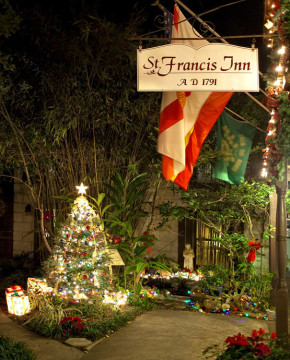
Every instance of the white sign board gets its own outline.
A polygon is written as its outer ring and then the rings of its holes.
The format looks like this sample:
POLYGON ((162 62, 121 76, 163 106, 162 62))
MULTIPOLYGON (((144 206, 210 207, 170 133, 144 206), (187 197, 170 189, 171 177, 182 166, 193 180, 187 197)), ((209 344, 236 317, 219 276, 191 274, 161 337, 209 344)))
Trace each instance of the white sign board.
POLYGON ((258 49, 247 48, 226 44, 215 44, 211 43, 196 49, 188 45, 180 44, 171 44, 145 49, 137 50, 137 75, 138 79, 137 87, 138 91, 244 91, 259 92, 258 49))
POLYGON ((108 249, 108 251, 109 261, 110 265, 118 266, 123 265, 125 265, 123 260, 117 249, 108 249))

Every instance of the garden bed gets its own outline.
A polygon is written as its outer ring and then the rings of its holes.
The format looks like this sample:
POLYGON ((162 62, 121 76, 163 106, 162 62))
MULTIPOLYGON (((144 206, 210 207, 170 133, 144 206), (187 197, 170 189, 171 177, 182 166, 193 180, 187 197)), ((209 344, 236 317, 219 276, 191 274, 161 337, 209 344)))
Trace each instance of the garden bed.
POLYGON ((67 339, 73 337, 83 337, 92 340, 96 340, 108 335, 109 335, 134 319, 138 315, 142 313, 142 310, 138 307, 128 304, 123 306, 118 309, 115 309, 107 305, 105 305, 98 309, 91 305, 84 305, 79 307, 75 306, 65 311, 66 316, 63 316, 60 321, 56 320, 53 321, 48 317, 47 321, 41 320, 39 316, 40 310, 36 309, 27 314, 21 316, 17 316, 9 313, 7 308, 6 299, 0 297, 0 307, 4 314, 8 316, 13 321, 22 326, 26 327, 40 335, 52 338, 63 342, 67 339))

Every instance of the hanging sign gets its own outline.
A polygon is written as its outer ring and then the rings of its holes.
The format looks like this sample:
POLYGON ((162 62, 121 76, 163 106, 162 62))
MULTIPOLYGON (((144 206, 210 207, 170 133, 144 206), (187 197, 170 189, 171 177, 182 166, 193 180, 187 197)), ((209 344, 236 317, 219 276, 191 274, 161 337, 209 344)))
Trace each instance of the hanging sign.
POLYGON ((137 91, 244 91, 259 92, 258 50, 254 48, 248 48, 225 44, 215 44, 211 43, 196 49, 188 45, 180 44, 171 44, 145 49, 137 49, 137 91))

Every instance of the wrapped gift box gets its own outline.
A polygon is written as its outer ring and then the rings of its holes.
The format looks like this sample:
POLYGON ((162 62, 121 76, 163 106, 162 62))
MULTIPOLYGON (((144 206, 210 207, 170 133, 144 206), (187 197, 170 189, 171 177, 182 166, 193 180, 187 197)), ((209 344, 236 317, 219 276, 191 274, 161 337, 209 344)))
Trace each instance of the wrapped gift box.
POLYGON ((22 287, 17 285, 16 286, 12 286, 8 288, 5 289, 6 298, 6 300, 8 296, 17 296, 24 295, 24 291, 22 287))
POLYGON ((27 281, 27 290, 36 294, 40 294, 46 292, 50 292, 52 289, 48 287, 46 281, 36 278, 28 278, 27 281))
POLYGON ((18 315, 22 315, 27 314, 30 310, 30 305, 28 296, 24 295, 24 291, 22 287, 20 286, 13 286, 5 289, 7 305, 8 307, 8 312, 11 314, 18 315))

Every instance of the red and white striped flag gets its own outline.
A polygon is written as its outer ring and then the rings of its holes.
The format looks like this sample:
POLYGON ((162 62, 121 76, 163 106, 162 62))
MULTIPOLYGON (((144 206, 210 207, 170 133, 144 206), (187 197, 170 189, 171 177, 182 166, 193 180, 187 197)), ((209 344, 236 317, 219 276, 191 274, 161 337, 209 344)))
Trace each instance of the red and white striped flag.
MULTIPOLYGON (((157 151, 162 154, 162 169, 164 177, 168 181, 170 180, 186 191, 193 172, 193 168, 199 156, 203 143, 211 129, 219 117, 232 95, 232 92, 164 92, 162 98, 157 151)), ((190 38, 194 37, 193 29, 180 10, 175 4, 173 21, 175 25, 172 30, 172 38, 190 38)), ((197 48, 207 44, 207 40, 176 40, 172 39, 172 43, 182 43, 197 48)))

